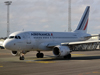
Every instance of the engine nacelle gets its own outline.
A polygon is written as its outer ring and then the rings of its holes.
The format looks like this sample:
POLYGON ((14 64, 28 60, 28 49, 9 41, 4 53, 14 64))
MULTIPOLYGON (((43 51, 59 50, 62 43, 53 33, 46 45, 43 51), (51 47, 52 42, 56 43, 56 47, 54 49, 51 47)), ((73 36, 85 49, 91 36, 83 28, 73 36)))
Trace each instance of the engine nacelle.
POLYGON ((53 54, 56 56, 65 56, 69 54, 70 54, 70 50, 68 46, 63 46, 57 45, 59 46, 55 46, 53 49, 53 54))
POLYGON ((15 51, 11 51, 11 54, 14 56, 20 56, 21 53, 25 54, 30 51, 21 51, 23 52, 15 51))
POLYGON ((20 56, 20 52, 16 51, 11 51, 11 54, 14 56, 20 56))

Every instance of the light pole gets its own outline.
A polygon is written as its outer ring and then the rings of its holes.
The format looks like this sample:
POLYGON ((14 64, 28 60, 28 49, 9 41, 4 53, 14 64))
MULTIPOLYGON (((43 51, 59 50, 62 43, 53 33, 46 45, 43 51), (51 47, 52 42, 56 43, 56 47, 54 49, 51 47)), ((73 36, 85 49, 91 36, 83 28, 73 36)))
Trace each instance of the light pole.
POLYGON ((8 37, 10 32, 9 25, 9 5, 11 5, 12 1, 6 1, 4 2, 7 6, 7 37, 8 37))
POLYGON ((71 32, 72 31, 71 26, 71 0, 68 0, 68 31, 71 32))

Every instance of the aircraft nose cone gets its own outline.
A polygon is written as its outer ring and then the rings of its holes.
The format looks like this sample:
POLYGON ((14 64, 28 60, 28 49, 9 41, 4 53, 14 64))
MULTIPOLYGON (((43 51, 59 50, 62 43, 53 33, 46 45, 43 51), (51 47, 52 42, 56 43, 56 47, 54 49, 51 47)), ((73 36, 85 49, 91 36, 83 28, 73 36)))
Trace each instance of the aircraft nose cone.
POLYGON ((10 49, 10 43, 9 42, 5 40, 3 44, 3 47, 7 49, 10 49))

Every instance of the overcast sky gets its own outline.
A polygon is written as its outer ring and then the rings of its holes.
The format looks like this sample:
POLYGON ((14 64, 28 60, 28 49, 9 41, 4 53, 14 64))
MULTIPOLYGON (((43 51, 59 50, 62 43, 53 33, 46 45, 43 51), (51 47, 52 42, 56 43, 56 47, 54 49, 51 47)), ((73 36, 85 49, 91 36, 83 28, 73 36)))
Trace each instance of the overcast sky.
MULTIPOLYGON (((23 31, 21 30, 28 31, 55 31, 57 32, 62 31, 60 32, 68 31, 68 0, 12 0, 12 4, 10 6, 10 33, 17 31, 23 31)), ((95 34, 96 34, 100 33, 100 0, 71 0, 71 19, 71 26, 73 31, 75 30, 84 11, 86 7, 86 6, 90 6, 90 11, 88 27, 88 33, 95 34)), ((0 0, 0 37, 4 37, 7 36, 7 6, 3 3, 7 0, 0 0)))

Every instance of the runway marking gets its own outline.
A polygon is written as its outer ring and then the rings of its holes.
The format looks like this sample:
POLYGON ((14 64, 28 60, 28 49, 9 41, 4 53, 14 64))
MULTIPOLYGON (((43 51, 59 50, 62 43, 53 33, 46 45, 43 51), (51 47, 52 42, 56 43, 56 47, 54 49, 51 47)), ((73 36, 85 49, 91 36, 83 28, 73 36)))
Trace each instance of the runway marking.
POLYGON ((55 61, 34 61, 37 63, 55 63, 55 61))
POLYGON ((80 75, 87 75, 90 74, 88 75, 95 73, 95 74, 99 74, 100 72, 96 71, 92 72, 89 72, 81 74, 77 74, 80 75))
POLYGON ((89 72, 85 74, 90 74, 90 72, 89 72))
POLYGON ((26 61, 26 63, 55 63, 55 61, 26 61))
POLYGON ((94 73, 100 73, 100 72, 96 71, 97 72, 91 72, 94 73))
POLYGON ((10 55, 10 53, 1 53, 0 55, 10 55))
POLYGON ((80 75, 84 75, 82 74, 77 74, 80 75))
POLYGON ((79 56, 82 55, 86 55, 84 54, 71 54, 74 55, 79 56))
POLYGON ((0 66, 0 67, 4 67, 2 66, 0 66))

